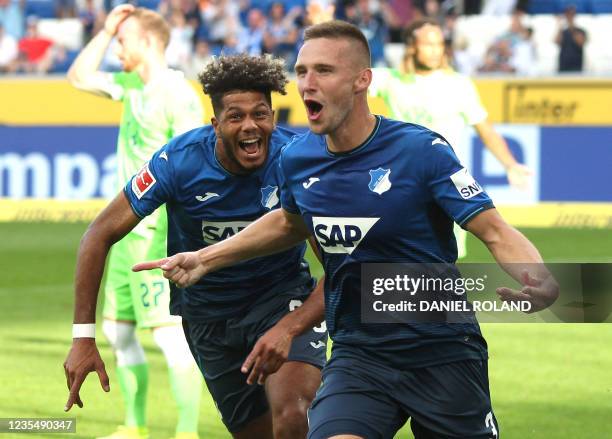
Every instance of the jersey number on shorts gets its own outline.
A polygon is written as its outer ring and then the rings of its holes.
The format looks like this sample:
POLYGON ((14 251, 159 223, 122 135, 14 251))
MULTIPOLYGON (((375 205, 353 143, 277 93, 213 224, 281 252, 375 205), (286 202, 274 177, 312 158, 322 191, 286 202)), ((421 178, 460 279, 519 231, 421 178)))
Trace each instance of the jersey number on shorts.
POLYGON ((486 415, 485 420, 485 426, 489 428, 491 428, 491 433, 492 431, 493 438, 498 438, 498 432, 494 421, 492 412, 490 412, 486 415))
MULTIPOLYGON (((290 301, 289 306, 289 311, 291 312, 302 305, 304 303, 300 300, 294 299, 290 301)), ((318 333, 323 333, 327 331, 326 325, 326 321, 322 321, 320 325, 318 326, 313 327, 313 331, 317 332, 318 333)))
POLYGON ((153 296, 153 306, 158 306, 158 297, 163 293, 164 289, 164 281, 157 281, 152 283, 151 292, 147 284, 143 283, 140 285, 142 293, 141 296, 141 300, 144 307, 148 307, 151 306, 151 302, 149 298, 149 293, 152 292, 153 296))

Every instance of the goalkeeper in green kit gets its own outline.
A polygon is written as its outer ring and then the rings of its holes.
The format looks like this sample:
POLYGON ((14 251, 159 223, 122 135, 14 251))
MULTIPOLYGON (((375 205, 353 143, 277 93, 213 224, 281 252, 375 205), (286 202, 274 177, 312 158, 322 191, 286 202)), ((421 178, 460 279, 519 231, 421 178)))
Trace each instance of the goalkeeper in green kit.
MULTIPOLYGON (((69 82, 79 89, 122 102, 123 108, 117 150, 117 184, 120 189, 144 165, 151 155, 173 137, 203 124, 203 111, 199 97, 180 72, 168 68, 164 55, 169 38, 169 27, 160 15, 152 11, 126 4, 114 8, 106 19, 104 29, 91 40, 77 58, 68 73, 69 82), (123 73, 108 73, 97 70, 113 38, 117 40, 117 54, 123 65, 123 73)), ((202 388, 202 378, 187 345, 181 325, 181 317, 169 315, 169 285, 160 272, 133 273, 130 268, 136 262, 146 259, 158 259, 166 256, 167 217, 163 206, 156 213, 145 218, 124 238, 112 248, 108 263, 107 278, 104 290, 105 295, 103 332, 113 348, 117 363, 117 376, 125 403, 126 416, 125 423, 114 433, 104 439, 140 439, 149 437, 146 425, 146 402, 148 382, 148 366, 143 349, 135 334, 136 328, 149 328, 167 360, 172 391, 178 410, 177 439, 197 438, 198 415, 202 388)), ((140 187, 143 195, 151 182, 142 181, 140 187)))

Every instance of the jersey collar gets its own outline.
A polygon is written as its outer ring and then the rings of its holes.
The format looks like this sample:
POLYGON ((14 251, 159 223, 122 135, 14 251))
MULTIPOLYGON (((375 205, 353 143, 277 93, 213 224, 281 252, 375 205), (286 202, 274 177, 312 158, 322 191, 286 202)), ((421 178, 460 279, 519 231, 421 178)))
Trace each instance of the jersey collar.
POLYGON ((375 127, 366 139, 361 144, 349 151, 345 152, 333 152, 329 150, 325 136, 321 136, 323 140, 327 154, 333 157, 340 157, 349 156, 358 153, 362 150, 366 148, 378 132, 382 119, 380 115, 375 115, 376 120, 375 127))

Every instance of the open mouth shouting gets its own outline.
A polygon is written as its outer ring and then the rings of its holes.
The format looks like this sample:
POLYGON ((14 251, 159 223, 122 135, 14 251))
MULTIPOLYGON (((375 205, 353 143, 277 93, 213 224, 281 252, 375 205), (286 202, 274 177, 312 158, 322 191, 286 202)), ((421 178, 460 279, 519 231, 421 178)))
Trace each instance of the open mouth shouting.
POLYGON ((306 107, 308 118, 310 121, 314 121, 318 120, 322 112, 323 108, 323 104, 313 99, 307 98, 303 100, 306 107))
POLYGON ((240 149, 245 152, 248 157, 253 157, 259 155, 263 149, 261 144, 262 140, 260 137, 255 137, 253 138, 243 139, 238 142, 240 149))

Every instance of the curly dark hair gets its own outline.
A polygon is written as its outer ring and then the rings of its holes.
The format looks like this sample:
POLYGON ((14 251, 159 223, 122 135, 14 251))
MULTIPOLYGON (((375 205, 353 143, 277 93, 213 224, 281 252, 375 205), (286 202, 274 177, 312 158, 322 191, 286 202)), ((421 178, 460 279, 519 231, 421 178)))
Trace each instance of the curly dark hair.
POLYGON ((215 115, 222 111, 222 99, 225 94, 232 91, 254 91, 263 93, 271 106, 271 92, 274 91, 286 95, 285 86, 288 81, 284 67, 284 61, 270 56, 250 56, 245 54, 235 55, 214 57, 204 68, 202 72, 198 75, 199 81, 202 86, 204 93, 210 97, 215 115))

